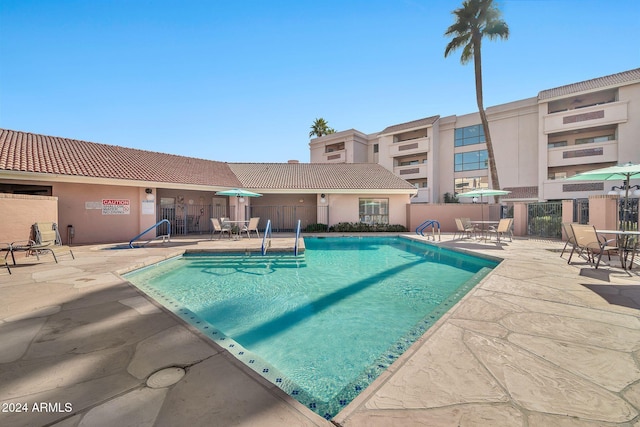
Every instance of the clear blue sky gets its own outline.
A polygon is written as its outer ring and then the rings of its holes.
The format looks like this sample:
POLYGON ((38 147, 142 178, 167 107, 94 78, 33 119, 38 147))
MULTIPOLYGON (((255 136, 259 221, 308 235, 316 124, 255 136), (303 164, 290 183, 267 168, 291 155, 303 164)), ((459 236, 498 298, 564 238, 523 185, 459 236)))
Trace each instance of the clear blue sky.
MULTIPOLYGON (((448 40, 443 34, 453 20, 451 13, 463 1, 425 0, 232 1, 40 0, 1 0, 0 5, 0 127, 10 129, 230 162, 283 162, 292 159, 309 162, 308 135, 313 120, 321 116, 337 131, 354 128, 370 134, 391 125, 434 115, 468 114, 476 111, 473 65, 461 66, 458 52, 445 60, 443 53, 448 40)), ((536 96, 542 90, 640 67, 640 0, 504 0, 497 2, 512 33, 508 41, 485 42, 483 49, 485 107, 536 96)))

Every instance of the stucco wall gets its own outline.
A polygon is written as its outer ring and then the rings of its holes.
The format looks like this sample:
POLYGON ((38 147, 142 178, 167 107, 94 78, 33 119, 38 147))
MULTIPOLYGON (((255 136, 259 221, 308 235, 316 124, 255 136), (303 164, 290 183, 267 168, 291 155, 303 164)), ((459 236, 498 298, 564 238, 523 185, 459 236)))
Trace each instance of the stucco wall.
MULTIPOLYGON (((9 243, 19 241, 24 241, 30 239, 31 225, 37 222, 58 222, 58 197, 6 194, 0 194, 0 211, 2 214, 2 221, 0 221, 0 242, 4 242, 9 243)), ((67 233, 64 229, 61 234, 67 233)))
POLYGON ((327 200, 329 207, 329 225, 333 225, 342 222, 359 222, 359 198, 385 198, 389 199, 389 224, 398 224, 406 226, 406 206, 410 201, 409 195, 362 194, 327 194, 327 200))
MULTIPOLYGON (((59 227, 66 230, 68 225, 73 225, 75 232, 73 244, 127 242, 142 231, 156 223, 155 202, 154 200, 153 214, 142 214, 142 202, 147 200, 144 188, 133 187, 64 183, 54 183, 53 194, 58 196, 59 202, 59 227), (103 214, 102 205, 102 199, 128 200, 130 204, 130 214, 117 214, 107 215, 103 214)), ((66 235, 62 239, 66 243, 66 235)), ((148 235, 155 236, 155 232, 148 235)))

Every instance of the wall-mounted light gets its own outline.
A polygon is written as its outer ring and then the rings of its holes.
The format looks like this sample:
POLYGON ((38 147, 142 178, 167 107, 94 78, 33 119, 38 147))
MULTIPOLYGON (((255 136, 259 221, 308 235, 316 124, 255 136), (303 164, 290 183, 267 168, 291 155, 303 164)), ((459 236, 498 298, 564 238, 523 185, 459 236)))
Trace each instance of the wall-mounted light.
POLYGON ((323 192, 320 196, 320 201, 321 203, 325 203, 326 201, 326 196, 323 192))
POLYGON ((245 199, 244 201, 244 197, 239 197, 238 200, 240 203, 244 203, 245 199))
POLYGON ((153 190, 150 188, 146 188, 145 191, 146 194, 152 194, 153 190))
POLYGON ((152 201, 156 198, 155 197, 153 193, 153 190, 150 188, 146 188, 145 190, 146 196, 146 200, 151 201, 152 201))

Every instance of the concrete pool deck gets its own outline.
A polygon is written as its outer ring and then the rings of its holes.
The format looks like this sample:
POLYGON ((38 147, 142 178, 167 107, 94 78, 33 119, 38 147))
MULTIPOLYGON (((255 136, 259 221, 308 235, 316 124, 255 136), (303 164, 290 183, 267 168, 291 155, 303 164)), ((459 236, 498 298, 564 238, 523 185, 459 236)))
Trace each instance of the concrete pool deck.
MULTIPOLYGON (((446 235, 440 244, 505 259, 502 263, 469 293, 367 389, 329 422, 282 392, 173 315, 152 302, 120 277, 119 273, 148 265, 193 249, 230 249, 259 247, 260 239, 233 241, 192 237, 138 249, 106 250, 94 245, 73 247, 76 260, 64 255, 56 265, 50 255, 18 259, 12 275, 0 270, 0 425, 23 426, 51 425, 60 426, 302 426, 520 426, 640 426, 640 267, 628 274, 619 268, 604 266, 597 270, 579 261, 571 265, 558 255, 564 244, 558 241, 519 239, 501 244, 452 239, 446 235)), ((273 239, 274 247, 290 248, 293 240, 287 235, 273 239)))

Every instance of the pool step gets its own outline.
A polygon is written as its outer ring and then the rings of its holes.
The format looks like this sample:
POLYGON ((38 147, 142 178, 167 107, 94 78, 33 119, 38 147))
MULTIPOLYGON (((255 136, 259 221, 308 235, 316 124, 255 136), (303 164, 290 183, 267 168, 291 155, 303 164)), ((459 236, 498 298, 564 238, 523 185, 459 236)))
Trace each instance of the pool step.
POLYGON ((297 268, 306 266, 306 262, 304 254, 298 255, 279 255, 275 254, 269 255, 259 255, 246 256, 242 255, 215 255, 211 256, 189 255, 188 258, 192 261, 197 260, 195 265, 200 265, 200 260, 203 266, 214 268, 297 268))

